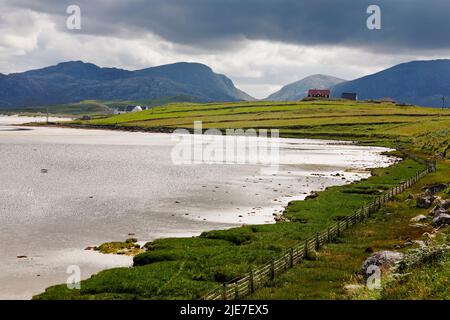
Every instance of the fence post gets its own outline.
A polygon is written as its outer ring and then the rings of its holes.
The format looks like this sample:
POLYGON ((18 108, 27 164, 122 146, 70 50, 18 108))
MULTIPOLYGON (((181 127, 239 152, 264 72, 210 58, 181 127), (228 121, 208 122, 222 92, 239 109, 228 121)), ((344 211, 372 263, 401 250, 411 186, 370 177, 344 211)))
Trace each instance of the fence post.
POLYGON ((320 248, 320 238, 319 238, 320 236, 318 232, 316 234, 316 250, 318 251, 320 248))
POLYGON ((337 225, 337 237, 340 237, 340 220, 338 220, 337 225))
POLYGON ((223 285, 223 292, 222 297, 223 295, 223 300, 227 300, 227 291, 226 293, 227 289, 227 285, 225 282, 223 285))
POLYGON ((274 259, 272 259, 271 262, 271 279, 273 280, 275 277, 275 270, 274 259))
POLYGON ((233 300, 238 300, 239 298, 239 294, 238 285, 236 281, 235 286, 235 299, 233 300))
POLYGON ((308 253, 308 240, 305 241, 304 250, 304 258, 307 259, 308 253))
POLYGON ((328 227, 327 232, 327 242, 330 243, 331 242, 331 238, 330 227, 328 227))
POLYGON ((294 250, 292 247, 290 250, 290 267, 293 268, 294 264, 294 250))
POLYGON ((250 288, 250 292, 253 293, 254 293, 255 289, 254 282, 254 274, 253 270, 252 270, 249 275, 250 288))

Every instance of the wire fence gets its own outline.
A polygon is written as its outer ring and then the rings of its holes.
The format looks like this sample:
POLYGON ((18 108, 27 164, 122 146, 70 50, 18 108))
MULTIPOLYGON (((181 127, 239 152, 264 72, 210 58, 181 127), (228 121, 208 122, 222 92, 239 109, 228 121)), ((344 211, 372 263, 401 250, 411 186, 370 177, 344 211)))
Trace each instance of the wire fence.
POLYGON ((423 159, 405 150, 397 149, 417 162, 425 165, 426 169, 418 173, 404 182, 386 191, 371 202, 357 210, 351 215, 341 219, 322 232, 299 244, 286 250, 279 258, 270 261, 264 265, 253 270, 241 277, 219 286, 204 296, 201 300, 237 300, 246 297, 265 285, 272 280, 278 275, 300 263, 308 257, 308 253, 313 250, 317 251, 324 245, 332 242, 346 230, 369 217, 380 209, 383 204, 412 186, 429 173, 436 171, 436 162, 423 159))

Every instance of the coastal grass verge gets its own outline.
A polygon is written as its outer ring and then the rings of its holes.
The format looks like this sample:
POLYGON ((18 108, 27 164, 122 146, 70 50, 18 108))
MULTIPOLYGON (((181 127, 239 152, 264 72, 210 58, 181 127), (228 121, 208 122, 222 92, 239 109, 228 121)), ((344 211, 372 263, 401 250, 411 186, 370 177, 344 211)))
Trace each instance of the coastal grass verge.
MULTIPOLYGON (((327 244, 318 254, 315 260, 307 260, 277 277, 266 286, 247 297, 247 299, 276 300, 321 300, 378 299, 399 300, 422 299, 450 299, 449 281, 450 261, 447 257, 438 263, 419 265, 410 270, 401 278, 383 285, 381 290, 369 290, 365 284, 366 279, 362 271, 362 263, 374 252, 385 250, 394 250, 405 253, 420 246, 420 241, 430 241, 430 234, 432 245, 450 244, 450 228, 443 229, 437 233, 433 233, 429 217, 427 223, 418 224, 412 223, 411 219, 419 215, 427 216, 430 209, 417 208, 415 199, 412 195, 421 193, 423 187, 439 183, 448 183, 450 179, 450 161, 440 161, 437 172, 429 174, 410 189, 403 193, 396 196, 369 219, 343 232, 341 236, 333 243, 327 244)), ((445 198, 446 194, 444 190, 440 195, 445 198)))

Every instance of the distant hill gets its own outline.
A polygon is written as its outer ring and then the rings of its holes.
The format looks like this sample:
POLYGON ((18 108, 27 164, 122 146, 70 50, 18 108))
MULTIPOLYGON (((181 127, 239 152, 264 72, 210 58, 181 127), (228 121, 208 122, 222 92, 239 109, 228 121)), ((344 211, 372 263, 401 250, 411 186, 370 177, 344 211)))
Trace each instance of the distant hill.
POLYGON ((417 61, 400 64, 380 72, 351 81, 337 85, 332 88, 332 97, 340 97, 343 92, 357 92, 359 100, 376 99, 387 97, 391 98, 399 102, 418 105, 434 107, 438 107, 442 106, 442 96, 450 97, 450 60, 434 60, 432 61, 417 61))
POLYGON ((307 96, 309 89, 328 89, 340 83, 345 82, 345 80, 341 79, 331 76, 317 74, 319 75, 312 75, 293 83, 287 85, 278 91, 272 94, 264 100, 273 101, 291 101, 300 100, 307 96))
POLYGON ((186 97, 189 101, 202 102, 254 100, 251 96, 236 88, 231 80, 223 75, 214 73, 208 66, 196 63, 178 63, 134 71, 112 68, 101 68, 93 64, 79 61, 71 61, 41 69, 6 75, 0 75, 0 109, 31 106, 74 103, 85 100, 117 100, 164 99, 170 97, 186 97))

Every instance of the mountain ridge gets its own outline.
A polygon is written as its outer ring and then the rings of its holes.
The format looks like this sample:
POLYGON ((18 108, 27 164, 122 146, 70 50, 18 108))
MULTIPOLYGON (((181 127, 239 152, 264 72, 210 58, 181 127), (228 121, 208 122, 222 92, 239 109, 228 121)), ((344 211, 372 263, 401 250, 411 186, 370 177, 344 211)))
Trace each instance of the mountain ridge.
POLYGON ((343 92, 356 92, 360 100, 379 99, 387 97, 391 98, 401 103, 412 104, 433 107, 442 107, 442 97, 450 97, 450 59, 438 59, 436 60, 421 60, 402 63, 378 72, 344 83, 338 84, 332 88, 332 97, 339 98, 343 92))
POLYGON ((0 108, 36 106, 49 104, 70 103, 93 99, 98 100, 124 100, 157 99, 175 96, 188 96, 199 102, 233 101, 254 100, 254 98, 235 87, 231 79, 221 74, 214 73, 210 67, 197 63, 182 62, 132 71, 116 68, 103 68, 91 63, 86 63, 82 61, 67 61, 43 68, 5 75, 0 75, 0 108))
POLYGON ((302 79, 286 85, 282 87, 279 91, 273 93, 263 100, 272 101, 291 101, 300 100, 307 96, 309 89, 329 89, 335 85, 339 83, 347 81, 333 76, 321 74, 314 74, 306 77, 302 79))

